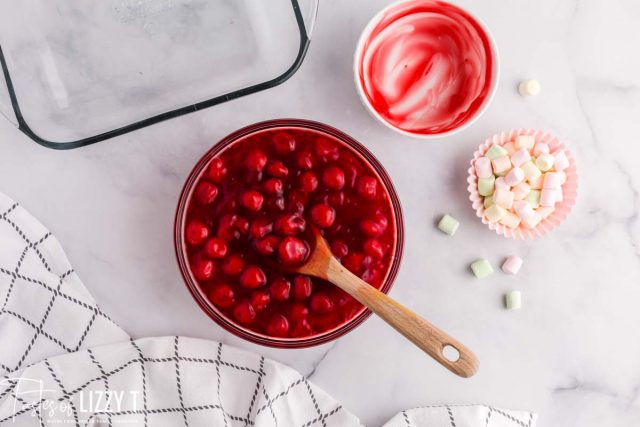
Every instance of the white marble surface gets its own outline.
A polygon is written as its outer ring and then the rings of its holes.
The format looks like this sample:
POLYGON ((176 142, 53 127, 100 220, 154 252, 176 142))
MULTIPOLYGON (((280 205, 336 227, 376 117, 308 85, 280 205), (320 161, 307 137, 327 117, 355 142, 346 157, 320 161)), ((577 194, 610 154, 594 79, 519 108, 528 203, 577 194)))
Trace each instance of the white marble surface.
POLYGON ((640 225, 638 216, 640 205, 640 56, 637 52, 640 3, 634 0, 618 1, 458 1, 478 14, 493 31, 501 52, 502 78, 496 98, 484 117, 463 133, 440 141, 424 142, 398 136, 371 119, 360 104, 352 83, 351 57, 359 32, 368 20, 387 0, 351 1, 325 0, 320 6, 315 34, 306 60, 299 72, 282 86, 86 148, 67 152, 50 151, 33 143, 4 120, 0 120, 0 188, 27 207, 58 236, 81 277, 104 309, 135 337, 176 334, 215 339, 259 352, 291 365, 305 373, 369 425, 378 425, 401 409, 425 404, 480 402, 540 412, 540 426, 628 426, 640 424, 640 225), (423 355, 379 320, 372 318, 352 333, 328 345, 306 350, 277 350, 250 345, 221 330, 198 309, 184 287, 173 258, 172 233, 173 211, 183 182, 192 165, 207 148, 230 131, 260 120, 288 116, 316 119, 338 127, 366 144, 389 170, 401 197, 408 229, 404 260, 392 294, 474 348, 483 363, 478 376, 468 380, 456 378, 423 355), (468 159, 478 144, 493 132, 516 127, 539 127, 560 135, 576 154, 580 176, 579 201, 567 222, 551 235, 534 242, 510 242, 490 232, 476 219, 467 199, 465 179, 468 159), (467 264, 484 255, 496 265, 512 252, 522 255, 526 263, 517 278, 498 274, 479 282, 468 273, 467 264), (435 230, 434 221, 446 211, 463 221, 457 236, 450 238, 435 230), (537 77, 544 87, 540 96, 525 100, 515 92, 518 80, 537 77), (502 310, 501 295, 509 289, 521 289, 525 306, 518 313, 502 310))

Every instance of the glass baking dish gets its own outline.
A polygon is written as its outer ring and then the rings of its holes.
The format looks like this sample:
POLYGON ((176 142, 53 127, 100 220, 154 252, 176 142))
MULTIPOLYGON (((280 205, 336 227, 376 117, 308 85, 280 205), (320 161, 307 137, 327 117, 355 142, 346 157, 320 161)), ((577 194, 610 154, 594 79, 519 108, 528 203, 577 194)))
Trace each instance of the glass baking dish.
POLYGON ((316 15, 318 0, 105 0, 98 1, 74 0, 22 0, 0 3, 0 112, 33 140, 50 148, 65 149, 83 146, 281 84, 294 74, 302 62, 308 47, 316 15))

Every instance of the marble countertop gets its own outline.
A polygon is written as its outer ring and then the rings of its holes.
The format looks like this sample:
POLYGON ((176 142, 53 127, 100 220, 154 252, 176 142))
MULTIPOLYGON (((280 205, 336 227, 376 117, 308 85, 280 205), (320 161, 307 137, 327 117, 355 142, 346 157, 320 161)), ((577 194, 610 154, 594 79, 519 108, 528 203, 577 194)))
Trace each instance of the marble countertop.
POLYGON ((19 201, 57 235, 80 276, 106 312, 135 337, 178 334, 218 340, 260 353, 299 369, 369 425, 378 425, 403 408, 440 403, 485 403, 540 412, 540 426, 627 426, 640 424, 640 220, 640 140, 640 56, 631 52, 640 24, 640 3, 633 1, 457 1, 474 12, 492 29, 501 53, 502 79, 493 104, 477 123, 456 136, 428 143, 396 135, 372 119, 361 105, 352 83, 351 58, 361 28, 387 0, 327 1, 322 2, 309 53, 297 75, 279 87, 78 150, 56 152, 36 145, 5 120, 0 120, 0 189, 19 201), (407 234, 404 259, 392 295, 451 333, 477 352, 482 364, 478 375, 468 380, 457 378, 428 358, 375 317, 341 339, 319 347, 302 350, 275 350, 246 343, 217 327, 194 304, 179 275, 173 252, 172 229, 175 205, 184 180, 193 164, 213 143, 235 129, 257 121, 281 117, 300 117, 322 121, 342 129, 369 147, 387 168, 402 200, 407 234), (554 233, 531 243, 506 240, 485 228, 472 212, 465 187, 468 160, 481 141, 497 131, 520 127, 542 128, 559 135, 576 155, 580 177, 579 197, 571 217, 554 233), (468 264, 478 257, 486 257, 496 266, 509 254, 520 254, 526 262, 516 278, 499 273, 479 282, 468 272, 468 264), (461 228, 453 239, 439 232, 433 224, 445 212, 461 219, 461 228), (542 82, 542 94, 525 100, 516 93, 517 82, 533 76, 542 82), (510 289, 522 290, 524 307, 512 313, 502 309, 502 295, 510 289))

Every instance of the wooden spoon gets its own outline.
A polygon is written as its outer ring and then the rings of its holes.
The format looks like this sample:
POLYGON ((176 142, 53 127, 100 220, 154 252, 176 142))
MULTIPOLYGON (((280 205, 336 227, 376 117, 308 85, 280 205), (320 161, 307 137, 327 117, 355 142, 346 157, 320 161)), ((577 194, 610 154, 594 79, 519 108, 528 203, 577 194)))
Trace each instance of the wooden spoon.
POLYGON ((402 305, 384 293, 373 287, 350 272, 333 255, 325 240, 318 231, 314 229, 315 246, 306 263, 290 270, 296 272, 324 279, 336 285, 380 317, 399 332, 442 365, 457 375, 467 378, 473 376, 479 368, 479 361, 472 351, 437 327, 402 305), (443 352, 446 347, 452 347, 459 354, 447 357, 443 352))

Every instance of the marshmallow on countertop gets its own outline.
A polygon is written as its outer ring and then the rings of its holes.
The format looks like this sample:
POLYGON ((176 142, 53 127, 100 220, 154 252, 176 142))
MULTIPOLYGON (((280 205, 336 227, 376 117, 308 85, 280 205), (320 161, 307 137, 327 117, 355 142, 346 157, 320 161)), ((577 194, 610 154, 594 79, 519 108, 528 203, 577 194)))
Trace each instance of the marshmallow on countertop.
POLYGON ((505 306, 507 310, 515 310, 520 309, 522 304, 521 295, 520 291, 514 290, 505 294, 505 306))
POLYGON ((438 224, 438 228, 445 233, 451 236, 453 236, 456 232, 459 227, 459 221, 446 213, 441 219, 438 224))
POLYGON ((518 273, 523 263, 522 257, 514 256, 508 256, 505 260, 501 268, 503 272, 508 274, 515 275, 518 273))
POLYGON ((488 260, 484 259, 479 259, 474 262, 470 266, 473 273, 477 278, 485 278, 493 273, 493 269, 491 265, 488 260))
POLYGON ((534 96, 539 94, 541 90, 541 85, 537 80, 533 79, 528 79, 530 80, 525 80, 521 82, 518 86, 518 91, 521 96, 534 96))

